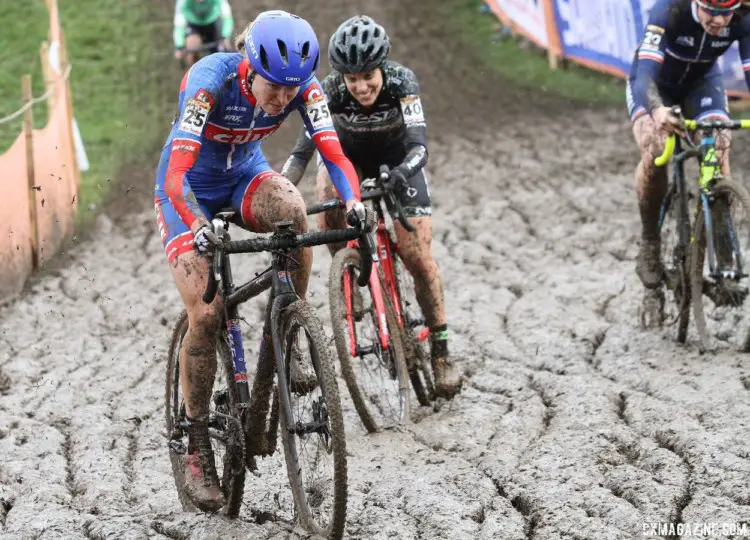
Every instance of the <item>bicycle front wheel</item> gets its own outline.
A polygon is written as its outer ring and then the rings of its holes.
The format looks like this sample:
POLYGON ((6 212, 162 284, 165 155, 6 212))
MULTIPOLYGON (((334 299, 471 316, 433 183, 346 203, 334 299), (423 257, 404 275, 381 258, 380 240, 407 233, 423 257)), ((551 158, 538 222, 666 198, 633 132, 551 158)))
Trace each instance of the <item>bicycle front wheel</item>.
POLYGON ((689 231, 689 223, 682 220, 690 219, 687 215, 683 217, 680 210, 682 203, 676 185, 672 182, 662 204, 660 220, 661 254, 666 287, 671 297, 664 307, 663 322, 667 327, 677 323, 677 334, 676 338, 679 343, 685 343, 690 315, 690 285, 688 255, 689 249, 686 244, 681 243, 680 236, 680 227, 686 227, 686 238, 689 231))
POLYGON ((723 342, 747 353, 750 348, 750 317, 746 300, 750 284, 746 273, 744 255, 750 252, 750 195, 743 186, 731 179, 726 178, 719 181, 714 188, 710 203, 711 229, 707 228, 704 206, 699 203, 694 229, 691 257, 691 282, 693 311, 702 351, 708 350, 714 342, 723 342), (714 262, 713 273, 709 264, 709 239, 714 247, 711 256, 714 262))
POLYGON ((410 379, 419 403, 424 406, 429 406, 435 394, 431 362, 431 353, 429 347, 429 339, 430 333, 416 297, 416 290, 413 277, 405 266, 399 255, 393 257, 400 304, 400 312, 403 322, 403 343, 410 379))
POLYGON ((344 423, 336 380, 329 354, 324 329, 311 308, 304 301, 298 300, 285 308, 281 315, 278 331, 284 357, 287 385, 279 388, 281 404, 288 400, 292 414, 292 424, 288 423, 283 407, 280 416, 281 439, 284 449, 287 470, 300 523, 309 532, 334 540, 342 538, 345 529, 347 494, 347 468, 344 423))
POLYGON ((391 306, 384 298, 382 292, 373 292, 371 286, 359 288, 356 283, 360 269, 360 256, 358 251, 353 249, 341 249, 333 258, 329 280, 330 309, 335 344, 341 367, 342 375, 345 380, 355 407, 367 431, 373 432, 409 421, 409 378, 401 338, 401 333, 391 306), (383 302, 383 313, 376 308, 376 294, 383 302))

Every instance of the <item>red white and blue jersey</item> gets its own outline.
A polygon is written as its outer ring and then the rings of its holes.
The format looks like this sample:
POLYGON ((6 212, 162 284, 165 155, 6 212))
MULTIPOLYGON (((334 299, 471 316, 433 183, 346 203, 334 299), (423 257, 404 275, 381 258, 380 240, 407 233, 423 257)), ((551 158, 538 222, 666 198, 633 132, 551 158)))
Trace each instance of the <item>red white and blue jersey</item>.
POLYGON ((301 87, 297 95, 279 115, 270 116, 259 107, 247 83, 249 63, 240 53, 220 53, 205 57, 194 65, 183 78, 179 96, 179 111, 166 142, 163 155, 169 152, 169 163, 165 177, 157 183, 157 191, 163 191, 169 198, 183 221, 189 228, 201 213, 198 202, 202 200, 214 200, 231 191, 244 177, 256 158, 263 140, 277 130, 293 109, 299 112, 326 165, 341 199, 346 202, 359 199, 359 189, 356 173, 350 161, 345 156, 333 125, 326 98, 316 77, 301 87))
POLYGON ((742 10, 736 10, 729 24, 717 37, 706 33, 699 20, 696 3, 688 0, 658 0, 652 10, 631 68, 630 81, 634 113, 638 114, 649 113, 657 105, 649 94, 650 88, 654 86, 659 90, 673 97, 678 101, 704 80, 711 79, 718 82, 722 95, 724 90, 721 81, 721 73, 716 62, 735 42, 739 42, 739 48, 747 83, 750 88, 750 15, 742 10))

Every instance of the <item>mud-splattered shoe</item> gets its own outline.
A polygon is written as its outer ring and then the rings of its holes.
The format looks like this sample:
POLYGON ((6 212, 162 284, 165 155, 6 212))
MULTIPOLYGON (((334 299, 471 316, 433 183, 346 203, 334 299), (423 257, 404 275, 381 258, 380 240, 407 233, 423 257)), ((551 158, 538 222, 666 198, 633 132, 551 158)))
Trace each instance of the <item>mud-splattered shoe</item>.
POLYGON ((462 384, 461 378, 456 368, 448 357, 438 357, 432 359, 432 364, 435 380, 435 394, 439 397, 450 399, 455 395, 460 392, 462 384))
POLYGON ((640 246, 639 252, 636 258, 636 273, 644 286, 648 289, 655 289, 662 283, 664 271, 661 263, 660 254, 660 240, 642 240, 640 246))
POLYGON ((213 453, 207 424, 203 422, 190 422, 188 426, 189 438, 189 453, 184 457, 185 471, 185 492, 192 503, 199 509, 206 512, 216 512, 225 505, 224 495, 221 490, 215 466, 213 453))

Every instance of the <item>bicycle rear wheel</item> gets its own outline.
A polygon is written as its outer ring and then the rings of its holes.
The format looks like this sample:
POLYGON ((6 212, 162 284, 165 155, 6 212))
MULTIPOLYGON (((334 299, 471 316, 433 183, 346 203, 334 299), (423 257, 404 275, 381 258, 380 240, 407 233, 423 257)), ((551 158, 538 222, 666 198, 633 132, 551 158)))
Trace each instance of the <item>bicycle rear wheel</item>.
POLYGON ((393 258, 400 303, 400 312, 404 322, 402 338, 410 379, 419 403, 424 406, 428 406, 435 397, 435 393, 431 362, 431 353, 429 347, 429 339, 430 333, 417 300, 414 280, 399 256, 395 254, 393 258))
POLYGON ((346 445, 343 416, 334 372, 329 355, 325 333, 320 322, 311 309, 304 301, 299 300, 285 307, 280 319, 280 328, 276 328, 283 351, 287 383, 286 389, 279 385, 279 395, 281 403, 288 399, 292 412, 293 424, 289 426, 283 407, 280 414, 281 439, 284 449, 287 471, 300 521, 307 531, 334 540, 342 538, 345 529, 347 494, 347 474, 346 445), (317 384, 297 385, 290 369, 293 361, 300 373, 314 373, 317 384))
MULTIPOLYGON (((245 480, 244 443, 242 424, 237 406, 238 400, 234 377, 234 372, 231 354, 224 339, 220 338, 218 342, 218 363, 213 395, 210 406, 209 426, 221 488, 226 499, 226 505, 221 512, 233 518, 237 515, 241 506, 245 480)), ((187 313, 183 311, 174 329, 169 347, 165 391, 165 420, 168 437, 169 455, 179 499, 185 511, 198 511, 185 493, 185 470, 184 457, 187 451, 187 427, 185 417, 185 407, 180 380, 180 352, 183 340, 188 328, 187 313)))
POLYGON ((359 288, 356 283, 360 267, 360 256, 357 250, 347 248, 339 251, 333 258, 329 280, 330 309, 335 345, 341 366, 341 370, 356 409, 367 431, 372 432, 409 421, 410 409, 408 372, 399 329, 392 306, 384 300, 385 320, 387 345, 383 346, 383 334, 381 330, 381 321, 375 307, 375 300, 371 287, 359 288))
MULTIPOLYGON (((710 275, 709 265, 706 259, 708 240, 704 207, 699 203, 693 235, 691 274, 692 300, 693 311, 702 351, 708 350, 714 340, 730 344, 746 353, 750 348, 750 315, 745 303, 750 284, 747 276, 726 277, 719 275, 710 275)), ((714 188, 710 206, 712 221, 711 235, 715 248, 715 257, 722 270, 739 274, 746 272, 744 254, 750 252, 750 195, 744 187, 731 179, 726 178, 719 181, 714 188)))
MULTIPOLYGON (((679 343, 685 343, 690 315, 690 287, 688 253, 688 246, 680 243, 680 227, 689 225, 683 223, 680 209, 681 201, 675 184, 671 183, 662 205, 660 217, 661 251, 662 265, 665 275, 665 285, 671 296, 671 302, 665 302, 663 323, 667 325, 677 324, 677 334, 676 338, 679 343)), ((684 219, 688 219, 687 214, 684 219)))

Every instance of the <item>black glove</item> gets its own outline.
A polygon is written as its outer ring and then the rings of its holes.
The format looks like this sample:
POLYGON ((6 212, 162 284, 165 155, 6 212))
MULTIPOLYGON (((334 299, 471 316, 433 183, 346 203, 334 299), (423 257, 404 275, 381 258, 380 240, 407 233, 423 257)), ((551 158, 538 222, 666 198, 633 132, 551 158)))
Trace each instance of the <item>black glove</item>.
POLYGON ((396 167, 388 172, 388 180, 384 181, 385 188, 392 190, 396 193, 401 194, 405 193, 409 186, 407 179, 405 175, 400 168, 396 167))
POLYGON ((372 210, 360 202, 356 202, 352 207, 352 208, 347 214, 347 223, 352 227, 362 226, 366 230, 372 230, 375 219, 372 210))
POLYGON ((216 247, 221 245, 221 242, 209 225, 203 224, 195 234, 193 243, 195 248, 199 254, 205 256, 213 253, 216 247))

